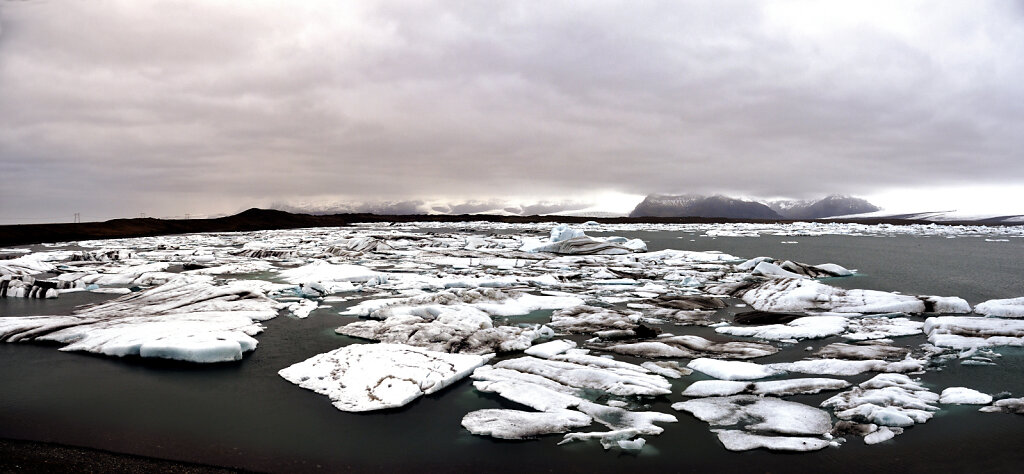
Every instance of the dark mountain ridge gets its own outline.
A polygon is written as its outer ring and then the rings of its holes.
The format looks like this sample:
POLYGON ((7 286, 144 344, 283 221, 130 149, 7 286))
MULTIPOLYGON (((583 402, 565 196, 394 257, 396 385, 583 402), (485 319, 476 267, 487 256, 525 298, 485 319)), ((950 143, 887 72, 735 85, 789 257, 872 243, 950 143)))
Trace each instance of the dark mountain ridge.
POLYGON ((629 217, 697 217, 720 218, 757 219, 783 219, 781 215, 764 204, 757 202, 741 200, 721 195, 707 197, 698 195, 665 195, 653 194, 648 196, 630 213, 629 217))

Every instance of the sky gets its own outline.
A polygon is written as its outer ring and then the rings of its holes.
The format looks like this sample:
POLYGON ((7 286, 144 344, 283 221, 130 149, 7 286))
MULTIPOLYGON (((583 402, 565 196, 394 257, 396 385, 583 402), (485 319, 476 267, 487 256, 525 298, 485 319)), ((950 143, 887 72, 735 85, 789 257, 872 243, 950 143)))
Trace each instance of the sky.
POLYGON ((495 202, 629 211, 647 193, 714 193, 761 198, 813 198, 835 193, 864 197, 887 209, 1024 213, 1024 7, 1021 1, 607 1, 455 2, 0 0, 0 223, 33 223, 135 216, 202 216, 282 203, 303 204, 424 201, 457 204, 495 202))

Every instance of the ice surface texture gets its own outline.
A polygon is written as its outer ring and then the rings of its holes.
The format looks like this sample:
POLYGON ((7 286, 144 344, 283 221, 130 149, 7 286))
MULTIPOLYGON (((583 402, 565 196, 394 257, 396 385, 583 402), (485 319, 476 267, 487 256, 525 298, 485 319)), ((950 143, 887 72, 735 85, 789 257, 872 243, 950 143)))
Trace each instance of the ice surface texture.
POLYGON ((134 355, 206 363, 240 360, 243 353, 256 349, 257 341, 252 337, 264 329, 258 322, 277 316, 277 304, 246 282, 234 282, 214 286, 210 277, 194 276, 180 276, 165 284, 144 291, 124 296, 102 304, 78 310, 69 316, 47 316, 12 318, 0 318, 0 339, 7 341, 54 341, 66 344, 61 351, 83 351, 116 356, 134 355))
POLYGON ((336 408, 343 411, 358 412, 400 407, 423 395, 433 393, 467 376, 475 369, 487 362, 488 356, 443 353, 400 344, 354 344, 315 356, 279 371, 279 375, 290 382, 329 397, 336 408))

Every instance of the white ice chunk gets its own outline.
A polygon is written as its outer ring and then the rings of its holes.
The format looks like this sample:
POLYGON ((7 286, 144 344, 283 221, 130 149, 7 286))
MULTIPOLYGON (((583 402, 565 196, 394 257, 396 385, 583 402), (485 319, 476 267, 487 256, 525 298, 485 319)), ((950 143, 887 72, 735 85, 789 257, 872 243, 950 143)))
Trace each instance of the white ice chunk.
POLYGON ((799 435, 823 435, 831 431, 832 426, 830 414, 822 410, 799 403, 787 401, 776 398, 751 395, 734 395, 736 396, 699 398, 672 404, 673 409, 688 412, 713 426, 723 426, 744 425, 746 430, 752 431, 799 435))
POLYGON ((854 360, 832 359, 811 359, 785 363, 779 363, 769 364, 770 367, 779 370, 800 373, 820 375, 849 376, 871 371, 880 372, 895 372, 900 373, 921 371, 927 365, 925 361, 913 359, 905 359, 900 361, 890 362, 882 360, 854 360))
POLYGON ((713 430, 726 448, 731 451, 744 451, 763 448, 775 451, 788 451, 801 452, 822 450, 830 445, 829 441, 822 438, 778 436, 768 436, 749 433, 737 430, 713 430))
POLYGON ((469 375, 474 369, 483 365, 490 358, 485 356, 436 352, 410 346, 395 344, 354 344, 321 354, 278 371, 281 377, 302 387, 328 396, 338 410, 358 412, 400 407, 423 395, 431 394, 469 375))
POLYGON ((1014 319, 1004 319, 981 317, 933 317, 925 320, 924 329, 929 341, 936 346, 962 350, 983 347, 1008 346, 1024 347, 1024 320, 1014 319))
POLYGON ((570 340, 566 340, 555 340, 533 346, 525 350, 525 353, 532 356, 543 358, 549 358, 556 355, 561 354, 568 350, 576 347, 576 343, 570 340))
POLYGON ((965 387, 950 387, 943 390, 940 395, 939 403, 944 404, 967 404, 986 405, 992 402, 993 396, 965 387))
POLYGON ((570 410, 561 410, 546 412, 529 412, 505 409, 484 409, 471 412, 463 417, 461 425, 474 434, 490 436, 501 439, 525 439, 553 433, 564 433, 570 430, 587 426, 592 423, 591 417, 578 411, 570 410))
POLYGON ((993 317, 1024 318, 1024 297, 1008 299, 995 299, 986 301, 977 305, 974 310, 976 313, 993 317))
POLYGON ((929 312, 965 313, 970 311, 969 305, 963 299, 952 297, 914 296, 871 290, 836 288, 813 280, 789 278, 773 278, 739 290, 743 300, 754 308, 761 311, 784 312, 830 311, 840 313, 890 313, 894 312, 917 313, 929 312))
POLYGON ((303 284, 319 282, 364 282, 377 280, 381 278, 382 274, 364 266, 347 264, 336 265, 322 260, 315 260, 311 263, 296 268, 280 271, 280 275, 284 280, 294 284, 303 284))
POLYGON ((778 369, 768 366, 747 362, 718 360, 706 358, 699 358, 691 361, 687 366, 689 368, 721 380, 750 380, 768 377, 784 373, 784 369, 778 369))
POLYGON ((70 316, 46 316, 15 318, 0 318, 0 340, 12 341, 31 340, 54 341, 67 344, 62 351, 83 351, 116 356, 134 355, 165 358, 204 363, 239 360, 245 352, 255 349, 257 342, 253 337, 264 329, 257 322, 277 316, 277 304, 245 282, 232 282, 222 285, 213 285, 209 276, 180 276, 171 282, 148 290, 130 294, 101 304, 77 310, 70 316))
POLYGON ((776 341, 789 340, 816 339, 841 334, 847 329, 848 321, 844 316, 809 316, 796 319, 786 324, 776 324, 756 326, 726 326, 715 328, 716 332, 737 336, 756 337, 762 339, 776 341))
POLYGON ((871 445, 880 443, 892 439, 898 434, 902 432, 901 428, 882 426, 875 431, 865 436, 864 439, 865 444, 871 445))
POLYGON ((849 387, 851 383, 839 379, 817 378, 799 378, 783 380, 758 382, 715 380, 702 380, 693 383, 682 392, 682 396, 695 397, 726 396, 741 394, 784 396, 802 394, 812 394, 827 390, 837 390, 849 387))

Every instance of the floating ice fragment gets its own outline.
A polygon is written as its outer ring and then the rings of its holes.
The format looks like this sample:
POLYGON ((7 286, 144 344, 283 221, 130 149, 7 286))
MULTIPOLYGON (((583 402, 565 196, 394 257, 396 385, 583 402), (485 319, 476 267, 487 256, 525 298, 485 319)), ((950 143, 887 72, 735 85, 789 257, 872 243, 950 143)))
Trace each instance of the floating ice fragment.
POLYGON ((981 317, 932 317, 925 320, 923 329, 929 341, 936 346, 961 350, 982 347, 1011 346, 1024 347, 1024 320, 1014 319, 1004 319, 981 317))
POLYGON ((299 386, 328 396, 338 410, 358 412, 400 407, 423 395, 433 393, 470 374, 474 369, 483 365, 490 357, 477 355, 442 353, 399 344, 354 344, 318 355, 278 371, 280 376, 299 386))
POLYGON ((727 361, 704 358, 699 358, 691 361, 686 367, 703 373, 720 380, 750 380, 764 378, 784 373, 784 370, 748 362, 734 361, 727 361))
POLYGON ((583 413, 572 410, 556 410, 545 412, 529 412, 506 409, 484 409, 471 412, 464 416, 460 424, 473 434, 490 436, 501 439, 525 439, 547 434, 562 433, 578 428, 585 427, 592 423, 591 417, 583 413))
POLYGON ((525 354, 542 358, 549 358, 567 351, 568 350, 576 347, 576 343, 570 340, 566 340, 556 340, 532 346, 525 350, 525 354))
POLYGON ((725 326, 716 328, 715 331, 719 333, 740 336, 754 337, 773 341, 815 339, 841 334, 847 329, 848 321, 844 316, 812 316, 796 319, 784 325, 779 324, 760 326, 725 326))
POLYGON ((783 380, 759 382, 753 382, 718 380, 703 380, 694 382, 682 392, 683 396, 694 397, 727 396, 741 394, 784 396, 802 394, 812 394, 828 390, 837 390, 849 387, 850 383, 844 380, 823 378, 800 378, 783 380))
POLYGON ((820 450, 830 446, 830 442, 824 439, 809 437, 769 436, 753 434, 737 430, 712 430, 723 444, 725 448, 731 451, 744 451, 763 448, 775 451, 785 451, 804 452, 820 450))
POLYGON ((992 402, 993 396, 965 387, 950 387, 943 390, 940 395, 939 403, 944 404, 967 404, 986 405, 992 402))
POLYGON ((257 322, 277 316, 277 304, 246 282, 230 282, 224 285, 213 285, 209 276, 180 276, 169 283, 76 311, 70 316, 46 316, 15 318, 0 318, 0 339, 8 341, 39 340, 65 343, 64 351, 84 351, 114 356, 137 355, 206 363, 239 360, 245 352, 255 349, 257 342, 252 336, 264 330, 257 322))
POLYGON ((1024 297, 1008 299, 995 299, 986 301, 977 305, 974 310, 978 314, 994 317, 1019 318, 1024 318, 1024 297))

